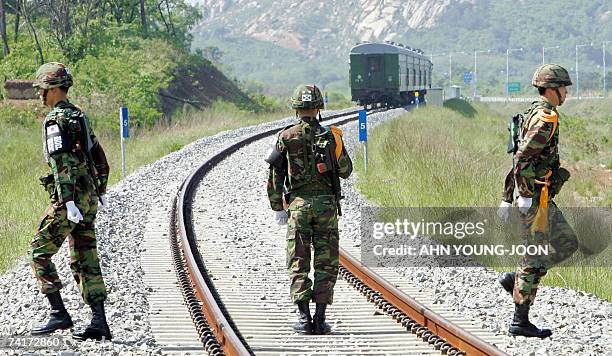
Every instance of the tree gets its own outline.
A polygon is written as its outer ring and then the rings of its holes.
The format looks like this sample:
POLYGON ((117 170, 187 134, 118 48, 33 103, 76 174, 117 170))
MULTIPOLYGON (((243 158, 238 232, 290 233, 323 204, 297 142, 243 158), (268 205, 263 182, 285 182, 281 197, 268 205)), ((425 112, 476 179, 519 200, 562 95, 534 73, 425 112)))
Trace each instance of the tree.
POLYGON ((3 45, 3 50, 4 56, 8 55, 10 51, 9 49, 6 28, 6 23, 5 6, 5 2, 4 0, 0 0, 0 35, 2 39, 3 45))
POLYGON ((147 32, 147 22, 145 8, 145 0, 140 0, 140 10, 141 24, 143 32, 146 36, 147 32))

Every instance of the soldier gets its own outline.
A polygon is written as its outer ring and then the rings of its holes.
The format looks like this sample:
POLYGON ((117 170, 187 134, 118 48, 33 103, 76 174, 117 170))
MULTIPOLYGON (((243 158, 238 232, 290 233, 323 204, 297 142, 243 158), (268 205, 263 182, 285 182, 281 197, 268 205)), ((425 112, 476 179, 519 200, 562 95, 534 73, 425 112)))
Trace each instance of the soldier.
POLYGON ((548 329, 539 329, 528 320, 529 310, 534 301, 540 280, 551 266, 559 263, 571 256, 578 248, 577 237, 552 199, 560 190, 564 182, 568 180, 570 175, 566 169, 560 167, 558 148, 559 136, 557 106, 562 105, 566 97, 568 85, 572 85, 567 69, 555 64, 546 64, 539 67, 534 74, 532 83, 538 90, 541 98, 530 107, 521 118, 519 137, 514 156, 514 168, 506 176, 503 199, 498 213, 504 220, 508 219, 515 192, 518 193, 517 203, 521 218, 521 233, 526 245, 548 246, 548 255, 525 255, 517 272, 503 273, 498 280, 505 290, 512 294, 515 305, 514 317, 509 329, 509 334, 543 338, 550 336, 552 332, 548 329))
POLYGON ((56 330, 72 328, 74 324, 64 306, 60 293, 62 286, 52 259, 68 235, 69 241, 72 273, 85 303, 91 306, 93 317, 90 324, 84 331, 74 333, 73 337, 78 340, 93 339, 100 340, 104 338, 110 340, 112 336, 105 317, 104 304, 107 294, 100 267, 96 248, 95 225, 98 202, 105 206, 104 196, 108 179, 109 169, 104 152, 92 130, 84 113, 67 100, 67 93, 73 82, 73 77, 63 64, 53 62, 42 65, 38 70, 33 86, 38 92, 42 103, 52 109, 43 122, 43 149, 46 160, 51 169, 51 173, 41 178, 41 182, 50 195, 51 202, 43 216, 31 245, 30 261, 41 292, 46 295, 52 310, 47 324, 33 329, 30 334, 36 335, 50 333, 56 330))
POLYGON ((323 107, 323 99, 320 91, 315 85, 300 85, 295 90, 291 99, 292 106, 296 111, 298 122, 283 129, 279 134, 274 148, 271 149, 266 160, 270 165, 270 170, 267 189, 271 207, 275 212, 275 217, 280 226, 288 223, 287 240, 287 267, 291 285, 290 290, 292 301, 297 304, 300 315, 294 330, 301 333, 327 334, 332 330, 325 320, 326 307, 333 302, 333 289, 337 278, 339 263, 338 257, 339 249, 338 217, 341 213, 339 202, 341 198, 339 177, 348 178, 352 171, 352 162, 343 145, 342 132, 334 126, 328 127, 320 125, 320 111, 323 107), (314 248, 314 285, 309 277, 311 258, 311 244, 314 248), (309 306, 310 299, 316 304, 315 315, 311 317, 309 306))

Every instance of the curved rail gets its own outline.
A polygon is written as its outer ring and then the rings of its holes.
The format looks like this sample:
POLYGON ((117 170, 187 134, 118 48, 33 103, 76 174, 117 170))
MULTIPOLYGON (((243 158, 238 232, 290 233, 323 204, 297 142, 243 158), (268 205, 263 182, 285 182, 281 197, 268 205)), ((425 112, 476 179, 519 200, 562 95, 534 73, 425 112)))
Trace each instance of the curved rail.
MULTIPOLYGON (((205 321, 222 349, 222 353, 229 355, 248 355, 253 354, 248 345, 234 326, 233 322, 224 310, 223 304, 206 274, 206 269, 199 252, 192 223, 192 213, 190 208, 197 185, 212 168, 228 156, 245 146, 253 142, 279 132, 277 127, 250 136, 225 148, 198 167, 183 183, 178 194, 176 206, 178 239, 171 239, 180 244, 176 251, 175 260, 183 262, 203 315, 207 321, 197 320, 201 323, 205 321)), ((344 278, 351 276, 354 285, 378 304, 383 303, 387 312, 413 332, 445 353, 452 349, 454 354, 483 355, 505 355, 505 353, 430 310, 367 268, 341 248, 340 256, 341 274, 344 278)), ((357 119, 357 110, 325 117, 325 121, 337 118, 345 118, 334 122, 337 126, 357 119)), ((199 331, 204 343, 204 337, 210 337, 209 331, 199 331)), ((213 354, 222 354, 216 350, 213 354)))

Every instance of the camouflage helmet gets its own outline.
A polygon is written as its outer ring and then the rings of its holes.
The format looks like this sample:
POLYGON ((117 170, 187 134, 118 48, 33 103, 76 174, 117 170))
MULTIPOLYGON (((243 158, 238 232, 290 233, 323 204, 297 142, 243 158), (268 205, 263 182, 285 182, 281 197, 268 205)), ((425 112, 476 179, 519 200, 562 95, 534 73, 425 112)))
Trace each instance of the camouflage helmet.
POLYGON ((63 63, 51 62, 41 65, 36 73, 33 85, 34 88, 47 89, 58 87, 69 87, 73 85, 73 78, 68 68, 63 63))
POLYGON ((323 109, 323 98, 321 92, 317 86, 313 85, 307 85, 303 84, 296 87, 291 98, 291 107, 294 109, 323 109))
POLYGON ((567 70, 561 66, 556 64, 544 64, 539 67, 535 72, 533 76, 532 83, 533 87, 550 88, 557 88, 563 86, 568 86, 572 85, 571 79, 567 70))

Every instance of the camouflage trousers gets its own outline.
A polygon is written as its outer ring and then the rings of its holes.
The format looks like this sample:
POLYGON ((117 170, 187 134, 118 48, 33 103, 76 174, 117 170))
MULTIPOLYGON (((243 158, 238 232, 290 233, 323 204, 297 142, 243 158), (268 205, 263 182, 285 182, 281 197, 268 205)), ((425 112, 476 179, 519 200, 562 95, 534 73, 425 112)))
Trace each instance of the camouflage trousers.
MULTIPOLYGON (((532 207, 527 214, 521 216, 521 235, 525 241, 525 245, 544 248, 548 249, 548 254, 537 254, 531 255, 525 254, 520 266, 517 271, 513 293, 513 299, 515 303, 531 305, 534 301, 540 280, 547 272, 549 268, 569 258, 578 248, 578 241, 575 233, 564 217, 561 211, 551 199, 548 209, 548 220, 549 228, 547 233, 533 232, 532 227, 539 207, 537 205, 532 207)), ((539 193, 532 198, 535 205, 539 200, 539 193)))
POLYGON ((30 261, 38 286, 43 294, 49 294, 60 290, 62 285, 52 258, 58 251, 65 239, 69 236, 70 258, 70 267, 74 278, 79 288, 84 302, 90 304, 105 300, 107 296, 106 288, 102 276, 97 252, 95 232, 95 224, 98 202, 97 197, 90 192, 80 191, 77 186, 75 203, 83 215, 83 220, 76 224, 67 219, 67 210, 64 204, 52 203, 47 208, 38 227, 36 234, 31 243, 30 261))
POLYGON ((337 278, 339 266, 339 243, 338 222, 335 197, 331 195, 301 195, 291 198, 288 210, 289 215, 287 237, 287 265, 290 282, 290 292, 293 303, 310 300, 316 303, 333 304, 333 291, 337 278), (314 287, 309 275, 311 267, 311 245, 314 250, 314 287))

